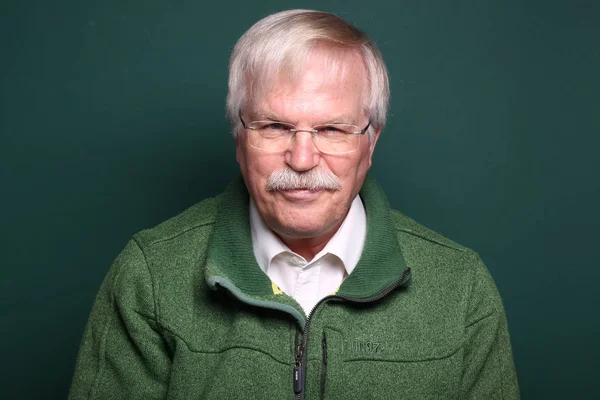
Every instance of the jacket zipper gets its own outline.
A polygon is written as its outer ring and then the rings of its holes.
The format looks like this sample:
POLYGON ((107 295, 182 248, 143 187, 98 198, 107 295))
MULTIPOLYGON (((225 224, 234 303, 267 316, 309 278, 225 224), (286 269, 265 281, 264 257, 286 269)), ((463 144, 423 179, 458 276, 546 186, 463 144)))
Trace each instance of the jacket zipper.
POLYGON ((322 342, 322 363, 321 368, 320 391, 320 396, 321 400, 323 400, 324 399, 326 379, 327 373, 327 343, 325 334, 323 331, 322 342))
POLYGON ((323 298, 313 307, 307 318, 302 334, 302 339, 296 349, 296 355, 293 374, 294 400, 303 400, 305 396, 305 376, 307 359, 306 348, 308 340, 308 336, 310 325, 312 318, 319 306, 328 301, 333 299, 359 303, 367 303, 377 301, 386 296, 397 288, 404 285, 410 280, 411 274, 411 270, 408 266, 404 270, 400 279, 386 289, 371 297, 367 298, 355 298, 350 296, 336 295, 330 295, 323 298))

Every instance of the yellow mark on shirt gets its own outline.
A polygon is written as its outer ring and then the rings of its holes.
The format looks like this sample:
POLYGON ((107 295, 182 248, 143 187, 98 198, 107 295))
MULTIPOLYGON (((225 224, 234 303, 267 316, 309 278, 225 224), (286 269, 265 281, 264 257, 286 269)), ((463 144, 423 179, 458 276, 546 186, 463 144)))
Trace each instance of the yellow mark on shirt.
POLYGON ((279 289, 279 288, 273 281, 272 284, 272 288, 273 292, 275 295, 282 294, 284 293, 279 289))

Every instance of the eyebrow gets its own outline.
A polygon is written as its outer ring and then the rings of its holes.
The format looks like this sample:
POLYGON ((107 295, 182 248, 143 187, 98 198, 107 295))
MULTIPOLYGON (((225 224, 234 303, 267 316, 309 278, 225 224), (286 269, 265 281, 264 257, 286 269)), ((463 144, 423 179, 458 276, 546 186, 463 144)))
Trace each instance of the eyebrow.
POLYGON ((343 114, 323 123, 324 124, 345 124, 354 125, 354 116, 343 114))
MULTIPOLYGON (((273 113, 265 110, 256 109, 252 111, 253 121, 273 121, 290 123, 295 125, 296 124, 284 120, 273 113)), ((331 119, 321 122, 313 124, 313 126, 332 124, 343 124, 354 125, 353 121, 354 117, 348 114, 343 114, 335 117, 331 119)))
POLYGON ((284 122, 282 118, 280 118, 274 114, 273 113, 256 111, 258 112, 253 112, 253 120, 259 120, 284 122))

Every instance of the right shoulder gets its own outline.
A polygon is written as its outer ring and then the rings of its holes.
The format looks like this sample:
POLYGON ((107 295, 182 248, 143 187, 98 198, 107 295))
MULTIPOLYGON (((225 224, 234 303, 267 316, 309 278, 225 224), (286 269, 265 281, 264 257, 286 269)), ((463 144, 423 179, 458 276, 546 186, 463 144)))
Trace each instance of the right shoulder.
POLYGON ((203 200, 171 218, 152 228, 141 231, 134 235, 134 239, 142 249, 152 248, 162 243, 182 240, 191 237, 201 241, 207 240, 215 224, 218 206, 222 195, 203 200))

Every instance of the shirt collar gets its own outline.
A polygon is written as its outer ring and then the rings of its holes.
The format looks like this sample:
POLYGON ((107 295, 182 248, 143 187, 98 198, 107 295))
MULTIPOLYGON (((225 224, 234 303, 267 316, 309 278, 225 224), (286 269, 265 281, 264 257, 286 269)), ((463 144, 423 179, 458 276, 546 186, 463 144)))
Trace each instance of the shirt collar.
MULTIPOLYGON (((358 194, 353 201, 347 215, 339 229, 320 252, 311 261, 315 261, 328 254, 333 254, 341 260, 348 275, 353 271, 359 260, 362 252, 366 236, 367 227, 366 211, 358 194)), ((274 257, 284 252, 295 254, 264 222, 259 213, 254 202, 250 198, 249 212, 253 247, 256 260, 263 272, 267 273, 270 264, 274 257)))

